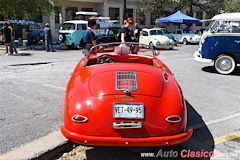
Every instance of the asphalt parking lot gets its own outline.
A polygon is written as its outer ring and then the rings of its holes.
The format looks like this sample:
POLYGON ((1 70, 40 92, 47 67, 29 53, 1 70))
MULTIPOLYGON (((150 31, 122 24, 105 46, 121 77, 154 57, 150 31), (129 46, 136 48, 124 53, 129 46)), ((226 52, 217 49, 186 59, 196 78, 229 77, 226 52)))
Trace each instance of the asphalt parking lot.
MULTIPOLYGON (((240 117, 239 98, 240 92, 239 80, 240 72, 240 66, 232 75, 221 75, 216 72, 211 64, 200 63, 193 60, 193 54, 197 49, 198 45, 181 45, 172 50, 161 50, 160 58, 171 70, 174 74, 183 91, 186 100, 188 111, 188 127, 194 128, 194 134, 190 140, 181 145, 175 146, 168 148, 152 148, 146 151, 141 151, 132 153, 121 148, 103 147, 95 147, 77 148, 78 153, 82 153, 82 159, 159 159, 164 157, 156 157, 157 153, 175 151, 179 154, 185 149, 192 151, 200 151, 215 152, 215 159, 240 159, 240 129, 239 125, 240 117), (151 154, 142 155, 142 153, 155 153, 155 157, 151 157, 151 154)), ((53 53, 47 53, 43 50, 38 49, 34 50, 23 50, 20 55, 7 56, 3 55, 0 56, 0 105, 1 109, 0 122, 1 127, 0 134, 0 154, 6 153, 17 147, 22 146, 46 135, 59 130, 62 120, 62 111, 64 99, 65 88, 73 70, 78 61, 82 56, 79 50, 71 50, 59 49, 53 53)))

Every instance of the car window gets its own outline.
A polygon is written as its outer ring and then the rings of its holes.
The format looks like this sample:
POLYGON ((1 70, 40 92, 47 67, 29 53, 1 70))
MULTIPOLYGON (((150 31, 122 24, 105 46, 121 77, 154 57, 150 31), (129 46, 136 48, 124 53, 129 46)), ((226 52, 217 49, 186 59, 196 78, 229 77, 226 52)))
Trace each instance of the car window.
POLYGON ((148 32, 147 31, 143 31, 142 35, 144 36, 148 36, 148 32))
POLYGON ((150 35, 163 35, 163 32, 160 30, 151 30, 150 33, 150 35))
POLYGON ((77 24, 77 30, 86 30, 87 26, 86 28, 86 24, 77 24))
POLYGON ((75 30, 75 24, 71 23, 64 23, 61 28, 63 30, 75 30))
POLYGON ((163 33, 167 34, 171 34, 170 33, 167 29, 162 29, 163 33))
POLYGON ((103 35, 105 35, 107 31, 106 29, 97 29, 96 32, 96 34, 103 35))
POLYGON ((188 29, 184 29, 183 32, 184 33, 190 33, 192 32, 188 29))
POLYGON ((182 33, 179 29, 176 34, 182 34, 182 33))
POLYGON ((117 35, 119 31, 118 29, 114 29, 110 30, 112 31, 114 35, 117 35))

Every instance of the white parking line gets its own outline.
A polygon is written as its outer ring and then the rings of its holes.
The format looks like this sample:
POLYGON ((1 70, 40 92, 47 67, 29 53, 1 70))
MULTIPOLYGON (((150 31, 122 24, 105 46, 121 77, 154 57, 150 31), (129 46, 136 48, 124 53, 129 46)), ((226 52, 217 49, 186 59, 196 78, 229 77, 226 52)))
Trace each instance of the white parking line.
POLYGON ((229 115, 225 117, 209 121, 205 123, 201 123, 190 126, 188 127, 191 128, 196 129, 200 128, 204 126, 208 126, 214 124, 225 121, 238 117, 240 117, 240 112, 236 113, 231 115, 229 115))

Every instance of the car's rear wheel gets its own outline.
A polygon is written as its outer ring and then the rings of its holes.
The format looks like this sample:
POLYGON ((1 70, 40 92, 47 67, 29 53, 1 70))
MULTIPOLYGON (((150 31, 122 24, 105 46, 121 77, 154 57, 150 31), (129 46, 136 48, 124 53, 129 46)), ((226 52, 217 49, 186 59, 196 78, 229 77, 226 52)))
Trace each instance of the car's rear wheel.
POLYGON ((188 42, 186 38, 184 38, 182 43, 183 43, 185 46, 188 42))
POLYGON ((155 47, 153 43, 151 42, 150 41, 149 46, 154 49, 155 49, 155 47))
POLYGON ((223 55, 219 55, 216 59, 214 63, 214 66, 217 72, 221 74, 228 74, 232 73, 235 69, 236 67, 236 63, 233 57, 232 57, 228 55, 222 54, 223 55))

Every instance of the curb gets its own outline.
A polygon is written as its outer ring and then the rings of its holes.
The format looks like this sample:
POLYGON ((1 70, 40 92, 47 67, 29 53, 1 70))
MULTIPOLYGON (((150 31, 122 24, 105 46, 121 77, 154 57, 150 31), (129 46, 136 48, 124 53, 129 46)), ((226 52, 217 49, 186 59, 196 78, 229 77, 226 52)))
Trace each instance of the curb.
POLYGON ((2 155, 0 155, 0 160, 47 160, 54 159, 58 158, 61 153, 71 150, 73 147, 74 143, 65 138, 60 131, 56 131, 46 136, 36 140, 23 146, 6 153, 2 155))

